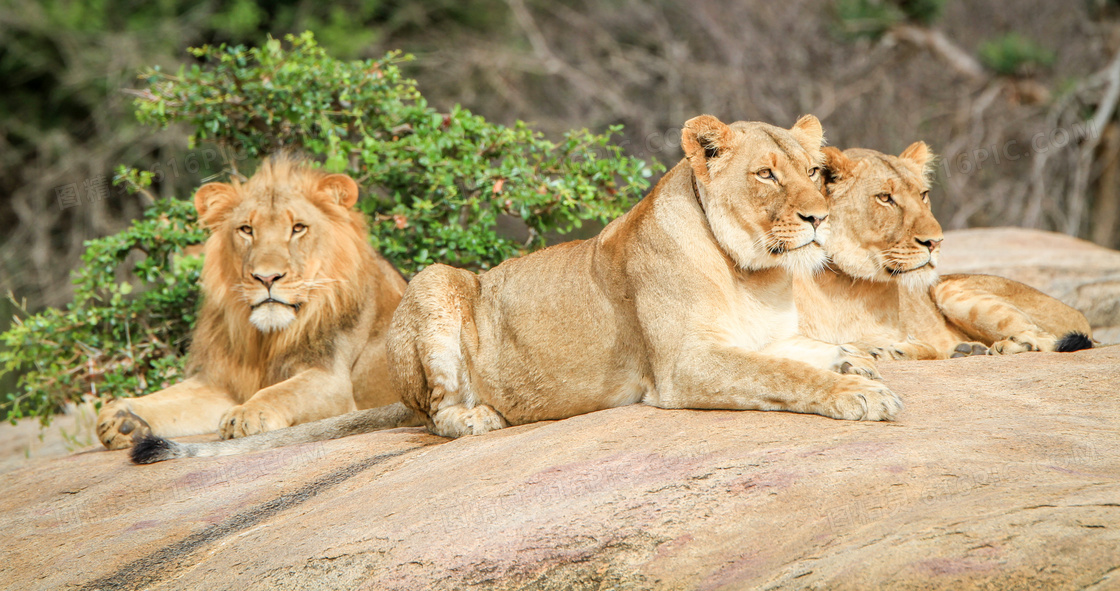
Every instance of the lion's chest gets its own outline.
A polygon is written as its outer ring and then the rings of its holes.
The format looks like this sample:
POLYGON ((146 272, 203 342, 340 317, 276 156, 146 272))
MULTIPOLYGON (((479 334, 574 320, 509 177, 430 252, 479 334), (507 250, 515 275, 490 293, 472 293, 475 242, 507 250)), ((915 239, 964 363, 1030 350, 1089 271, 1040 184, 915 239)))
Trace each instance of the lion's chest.
POLYGON ((729 316, 724 324, 727 338, 732 345, 751 351, 761 350, 775 341, 785 339, 797 334, 798 316, 792 297, 792 291, 789 285, 776 285, 759 287, 747 284, 738 286, 731 303, 729 316))

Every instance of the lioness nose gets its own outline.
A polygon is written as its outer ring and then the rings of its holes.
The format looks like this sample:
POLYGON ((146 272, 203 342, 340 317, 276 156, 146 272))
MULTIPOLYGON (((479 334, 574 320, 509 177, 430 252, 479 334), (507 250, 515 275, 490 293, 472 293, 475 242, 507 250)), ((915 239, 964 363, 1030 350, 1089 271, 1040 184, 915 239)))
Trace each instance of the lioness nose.
POLYGON ((935 239, 930 239, 914 238, 918 243, 924 246, 931 252, 938 248, 941 243, 943 242, 943 238, 935 239))
POLYGON ((827 218, 827 215, 823 216, 816 216, 810 215, 798 214, 801 219, 811 224, 814 228, 818 228, 823 221, 827 218))
POLYGON ((252 276, 257 280, 262 283, 265 287, 270 289, 272 285, 284 276, 284 274, 278 274, 262 275, 254 273, 252 276))

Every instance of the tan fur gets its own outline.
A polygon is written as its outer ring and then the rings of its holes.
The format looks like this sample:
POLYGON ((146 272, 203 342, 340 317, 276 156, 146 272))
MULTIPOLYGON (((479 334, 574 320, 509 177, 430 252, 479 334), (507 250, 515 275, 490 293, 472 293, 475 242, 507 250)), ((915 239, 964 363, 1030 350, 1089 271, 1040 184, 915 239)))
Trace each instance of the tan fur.
POLYGON ((942 231, 931 211, 928 196, 932 154, 923 142, 916 142, 896 158, 870 150, 825 148, 832 238, 826 247, 832 262, 822 274, 796 281, 796 296, 801 315, 801 328, 805 334, 828 342, 855 343, 877 356, 914 359, 937 359, 989 352, 1010 353, 1032 350, 1053 351, 1059 338, 1074 331, 1090 336, 1089 324, 1078 311, 1021 283, 997 277, 976 275, 951 275, 938 280, 937 267, 942 231))
POLYGON ((369 246, 363 215, 351 209, 358 197, 357 183, 345 175, 323 173, 300 161, 281 156, 264 163, 248 183, 210 183, 197 190, 195 201, 200 221, 210 229, 201 281, 203 302, 191 344, 188 380, 145 397, 118 399, 105 406, 98 417, 98 437, 110 449, 128 447, 139 437, 150 434, 166 437, 220 431, 223 438, 240 437, 394 402, 399 399, 387 379, 385 339, 389 321, 407 284, 398 272, 369 246))
POLYGON ((133 453, 135 463, 148 463, 175 458, 224 455, 339 437, 394 426, 419 414, 433 433, 449 437, 483 433, 506 426, 556 419, 639 402, 663 408, 786 410, 854 420, 891 420, 902 407, 898 397, 879 382, 871 358, 854 350, 798 336, 791 272, 812 272, 823 264, 827 211, 820 178, 822 130, 816 118, 806 115, 790 130, 759 123, 724 124, 712 116, 688 120, 681 136, 686 158, 671 170, 645 199, 590 240, 564 243, 502 264, 481 275, 437 264, 419 273, 410 284, 393 319, 388 342, 391 378, 405 404, 365 411, 234 442, 188 444, 148 438, 133 453))
POLYGON ((815 228, 811 219, 823 220, 827 212, 817 179, 822 134, 816 118, 805 117, 791 131, 759 123, 726 124, 704 115, 686 122, 681 143, 687 157, 663 178, 648 197, 592 239, 559 245, 503 264, 480 275, 440 265, 429 267, 415 277, 395 314, 389 340, 391 375, 405 404, 423 413, 431 432, 448 437, 482 433, 505 426, 566 417, 639 402, 665 408, 788 410, 846 419, 891 419, 901 407, 897 397, 883 386, 862 376, 827 371, 869 365, 839 348, 798 337, 790 271, 812 271, 824 260, 820 243, 828 227, 815 228))

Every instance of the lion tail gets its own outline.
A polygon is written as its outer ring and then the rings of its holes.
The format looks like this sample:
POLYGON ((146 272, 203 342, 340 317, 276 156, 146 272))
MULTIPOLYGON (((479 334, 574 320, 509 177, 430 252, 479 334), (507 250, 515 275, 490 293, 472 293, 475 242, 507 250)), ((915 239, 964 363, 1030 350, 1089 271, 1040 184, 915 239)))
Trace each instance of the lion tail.
POLYGON ((1055 347, 1055 352, 1070 352, 1092 348, 1094 343, 1089 336, 1080 332, 1070 332, 1059 340, 1055 347))
POLYGON ((180 443, 156 436, 145 437, 134 445, 130 454, 131 461, 137 464, 148 464, 167 460, 192 457, 209 457, 233 455, 276 448, 296 444, 330 440, 353 435, 406 426, 419 426, 424 424, 418 413, 399 402, 386 406, 354 412, 318 421, 247 437, 222 441, 202 443, 180 443))

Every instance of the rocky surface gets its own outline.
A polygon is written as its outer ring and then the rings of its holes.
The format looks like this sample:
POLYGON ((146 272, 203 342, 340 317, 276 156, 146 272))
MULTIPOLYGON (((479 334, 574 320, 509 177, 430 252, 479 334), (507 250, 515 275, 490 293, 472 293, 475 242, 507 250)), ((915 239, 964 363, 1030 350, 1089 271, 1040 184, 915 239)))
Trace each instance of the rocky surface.
POLYGON ((33 462, 3 475, 0 485, 0 587, 11 589, 702 589, 1116 589, 1120 584, 1120 346, 1065 354, 1037 353, 883 365, 884 377, 908 405, 896 423, 856 423, 788 413, 660 410, 634 406, 448 441, 411 428, 234 457, 185 460, 140 467, 127 464, 126 453, 98 451, 33 462))
POLYGON ((1093 326, 1095 339, 1103 343, 1120 343, 1120 252, 1100 247, 1092 243, 1062 234, 1019 228, 988 228, 946 232, 940 271, 944 273, 979 273, 999 275, 1025 283, 1059 299, 1083 312, 1093 326))

